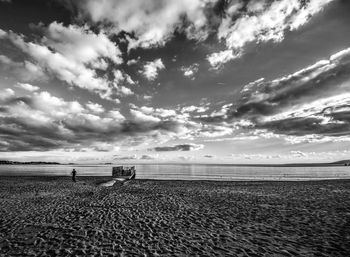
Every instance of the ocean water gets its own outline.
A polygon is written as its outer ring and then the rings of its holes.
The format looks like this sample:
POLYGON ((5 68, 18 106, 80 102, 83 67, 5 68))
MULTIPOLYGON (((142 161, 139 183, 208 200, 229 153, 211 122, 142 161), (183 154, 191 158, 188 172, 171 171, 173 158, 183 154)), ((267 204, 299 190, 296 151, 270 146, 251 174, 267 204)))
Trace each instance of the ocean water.
MULTIPOLYGON (((167 165, 146 164, 142 165, 136 165, 136 178, 143 179, 168 179, 173 180, 177 179, 186 180, 308 180, 331 179, 350 179, 350 167, 341 166, 323 167, 263 167, 241 166, 213 165, 197 165, 171 164, 167 165)), ((71 171, 74 167, 78 172, 78 176, 110 176, 112 172, 112 166, 118 165, 0 165, 0 175, 37 176, 70 176, 71 171)))

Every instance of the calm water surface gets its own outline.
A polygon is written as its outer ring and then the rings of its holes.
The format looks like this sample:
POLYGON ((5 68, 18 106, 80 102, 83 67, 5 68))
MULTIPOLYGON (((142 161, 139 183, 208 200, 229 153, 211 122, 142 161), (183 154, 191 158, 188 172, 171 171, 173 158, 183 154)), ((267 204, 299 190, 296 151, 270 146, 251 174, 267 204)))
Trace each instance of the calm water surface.
MULTIPOLYGON (((137 178, 144 179, 173 179, 206 180, 307 180, 330 179, 350 179, 350 167, 339 166, 327 167, 253 167, 210 165, 155 165, 136 165, 137 174, 137 178)), ((51 175, 49 176, 65 175, 69 176, 72 169, 75 168, 80 176, 107 176, 111 175, 112 165, 95 165, 91 166, 85 165, 0 165, 0 175, 25 175, 30 176, 51 175)))

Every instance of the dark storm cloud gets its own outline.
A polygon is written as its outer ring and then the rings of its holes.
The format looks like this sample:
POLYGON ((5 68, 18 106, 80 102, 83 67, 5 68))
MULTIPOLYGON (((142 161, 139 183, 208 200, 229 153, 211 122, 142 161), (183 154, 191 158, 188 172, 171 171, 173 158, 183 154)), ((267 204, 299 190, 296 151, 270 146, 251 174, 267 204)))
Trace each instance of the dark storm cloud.
POLYGON ((66 145, 69 138, 59 132, 57 124, 43 125, 27 123, 19 118, 4 118, 0 118, 1 123, 0 130, 0 134, 2 139, 5 144, 0 147, 0 151, 43 151, 55 149, 59 148, 66 145))
POLYGON ((346 91, 346 89, 340 87, 350 79, 350 49, 343 52, 340 56, 333 56, 327 61, 321 61, 305 69, 299 71, 291 75, 271 81, 267 82, 260 80, 245 87, 242 91, 242 98, 237 108, 230 113, 231 117, 238 118, 247 115, 253 116, 256 115, 271 115, 280 112, 281 108, 289 107, 304 103, 311 100, 329 95, 337 91, 346 91))
POLYGON ((177 151, 189 151, 198 150, 203 148, 203 145, 191 144, 178 144, 180 145, 169 146, 157 147, 150 149, 151 151, 153 150, 157 152, 177 151))
POLYGON ((0 117, 0 134, 2 142, 0 149, 2 151, 27 151, 31 150, 40 151, 65 148, 80 149, 90 148, 96 151, 108 151, 121 144, 126 139, 131 145, 134 140, 137 145, 149 139, 156 140, 162 137, 167 137, 177 133, 187 125, 179 121, 175 117, 169 118, 164 118, 143 114, 135 110, 135 115, 127 119, 116 110, 112 110, 96 114, 87 107, 93 105, 91 102, 84 106, 75 101, 69 102, 51 95, 47 92, 35 92, 30 96, 21 97, 16 96, 13 90, 8 89, 1 92, 0 102, 0 106, 2 113, 0 117), (137 143, 137 140, 142 140, 137 143))
POLYGON ((348 117, 341 121, 336 119, 336 114, 329 115, 319 114, 326 117, 330 117, 329 121, 325 123, 322 116, 318 117, 305 117, 287 118, 282 120, 267 122, 258 126, 260 128, 264 128, 274 132, 278 134, 283 134, 297 136, 302 136, 312 134, 318 134, 326 136, 343 136, 350 135, 350 109, 349 111, 342 113, 348 117))
POLYGON ((318 134, 326 136, 342 136, 350 134, 350 97, 348 93, 350 88, 350 47, 333 55, 327 60, 323 60, 318 62, 313 65, 287 76, 270 81, 260 79, 247 85, 242 89, 240 98, 237 102, 228 105, 224 105, 220 111, 211 115, 196 117, 196 120, 208 123, 220 124, 225 123, 239 123, 240 120, 246 121, 244 128, 257 129, 266 129, 277 134, 283 134, 301 136, 313 134, 318 134))

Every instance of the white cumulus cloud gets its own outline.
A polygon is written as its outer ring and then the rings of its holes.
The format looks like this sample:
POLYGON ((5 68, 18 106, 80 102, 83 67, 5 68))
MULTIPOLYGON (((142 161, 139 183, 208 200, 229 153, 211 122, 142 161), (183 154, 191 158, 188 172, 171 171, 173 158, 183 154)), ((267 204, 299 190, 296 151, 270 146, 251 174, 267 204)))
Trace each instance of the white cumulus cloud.
POLYGON ((155 80, 157 78, 159 70, 165 69, 165 67, 161 59, 159 58, 153 61, 147 62, 144 66, 142 71, 141 72, 144 76, 146 78, 151 81, 155 80))
POLYGON ((25 90, 33 92, 34 91, 36 91, 40 89, 38 86, 34 86, 30 84, 26 83, 17 83, 16 86, 17 87, 21 88, 25 90))

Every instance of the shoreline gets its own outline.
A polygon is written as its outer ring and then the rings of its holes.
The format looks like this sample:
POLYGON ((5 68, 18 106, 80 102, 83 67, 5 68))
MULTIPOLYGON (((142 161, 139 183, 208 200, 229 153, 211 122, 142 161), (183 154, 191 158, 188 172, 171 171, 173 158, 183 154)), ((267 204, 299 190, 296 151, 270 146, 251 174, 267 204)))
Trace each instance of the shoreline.
MULTIPOLYGON (((168 182, 175 181, 182 182, 180 181, 197 182, 234 182, 232 183, 239 182, 264 182, 268 183, 281 182, 320 182, 325 181, 323 182, 332 181, 350 181, 350 178, 333 177, 327 178, 306 178, 294 179, 285 177, 282 179, 278 178, 274 179, 254 179, 256 178, 248 179, 217 179, 190 179, 192 178, 184 179, 174 179, 152 178, 136 178, 137 181, 151 181, 168 182)), ((56 179, 63 178, 71 178, 71 175, 54 175, 56 174, 50 175, 47 174, 43 175, 1 175, 0 173, 0 178, 22 178, 26 179, 33 178, 33 179, 38 178, 58 178, 56 179)), ((86 179, 96 178, 94 179, 106 179, 107 182, 113 180, 112 176, 100 175, 102 176, 90 175, 80 175, 76 177, 78 181, 80 177, 81 178, 86 179)))
POLYGON ((0 165, 9 166, 15 165, 20 166, 51 166, 56 165, 63 166, 88 167, 111 166, 126 166, 149 165, 154 165, 165 166, 169 165, 188 166, 218 166, 241 167, 299 167, 344 167, 349 166, 341 161, 336 162, 326 163, 288 163, 266 164, 262 163, 250 164, 245 164, 239 163, 235 164, 231 163, 134 163, 136 164, 130 163, 95 163, 91 164, 91 163, 86 164, 78 163, 59 163, 31 162, 25 163, 27 162, 4 163, 0 163, 0 165))
MULTIPOLYGON (((136 179, 179 180, 203 180, 226 181, 300 181, 314 180, 350 179, 350 170, 346 167, 306 167, 308 168, 284 167, 230 167, 192 166, 187 166, 185 169, 180 166, 173 167, 171 166, 163 168, 159 166, 136 166, 136 179)), ((112 176, 112 166, 86 167, 71 167, 59 165, 53 166, 17 166, 13 165, 9 166, 0 167, 0 176, 70 176, 73 168, 78 171, 77 175, 80 177, 85 176, 112 176)))

